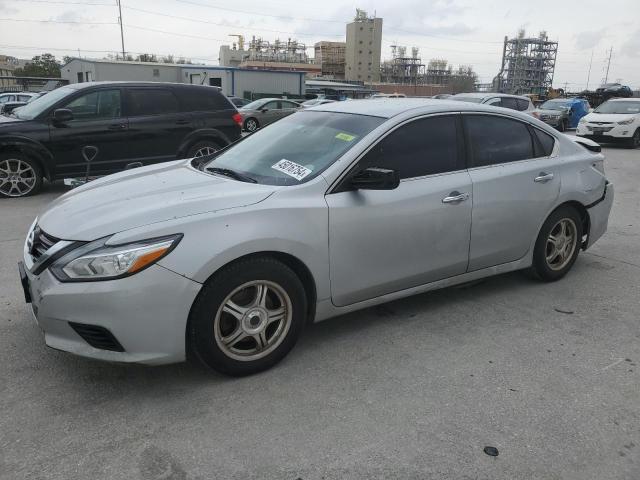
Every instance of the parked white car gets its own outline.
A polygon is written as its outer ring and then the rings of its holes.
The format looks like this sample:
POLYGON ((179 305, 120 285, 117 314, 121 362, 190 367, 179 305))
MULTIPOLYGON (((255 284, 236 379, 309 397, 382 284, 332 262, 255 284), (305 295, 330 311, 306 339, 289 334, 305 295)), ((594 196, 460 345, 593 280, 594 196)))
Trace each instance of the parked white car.
POLYGON ((588 138, 599 143, 618 142, 623 142, 630 148, 637 148, 640 144, 640 99, 622 98, 609 100, 599 106, 592 112, 581 118, 576 131, 576 135, 588 138))

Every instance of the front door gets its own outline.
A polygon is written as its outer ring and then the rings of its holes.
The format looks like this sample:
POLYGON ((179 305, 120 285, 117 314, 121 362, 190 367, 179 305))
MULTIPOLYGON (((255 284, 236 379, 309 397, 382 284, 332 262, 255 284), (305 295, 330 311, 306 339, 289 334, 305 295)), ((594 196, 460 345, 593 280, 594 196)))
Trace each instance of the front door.
POLYGON ((551 136, 515 119, 495 115, 481 114, 464 114, 470 157, 469 173, 473 184, 473 214, 469 263, 469 272, 518 260, 526 255, 537 235, 537 230, 555 203, 559 194, 560 178, 557 159, 549 156, 554 145, 551 136), (545 136, 545 146, 538 140, 537 135, 545 136))
POLYGON ((352 173, 368 167, 390 168, 399 171, 401 182, 397 189, 387 191, 338 189, 338 193, 330 193, 326 197, 329 208, 330 269, 332 298, 334 305, 343 306, 463 273, 467 270, 472 205, 470 177, 466 170, 459 140, 459 116, 447 115, 421 118, 401 125, 376 144, 358 163, 352 173))
POLYGON ((122 116, 122 94, 120 88, 95 90, 81 95, 58 107, 71 110, 74 116, 73 120, 63 123, 50 122, 50 137, 49 148, 56 160, 55 176, 59 178, 78 177, 86 174, 87 164, 83 151, 91 161, 91 175, 104 175, 118 170, 119 161, 125 153, 129 135, 127 119, 122 116))

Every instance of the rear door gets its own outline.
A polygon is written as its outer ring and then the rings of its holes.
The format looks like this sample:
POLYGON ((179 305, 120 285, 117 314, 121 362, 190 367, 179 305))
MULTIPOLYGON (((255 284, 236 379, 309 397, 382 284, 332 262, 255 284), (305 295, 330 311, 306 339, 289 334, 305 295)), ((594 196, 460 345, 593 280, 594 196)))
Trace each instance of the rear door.
POLYGON ((191 114, 181 112, 180 101, 171 87, 153 87, 126 87, 126 109, 131 135, 128 147, 129 161, 139 161, 146 165, 158 163, 175 159, 181 142, 193 128, 191 114))
POLYGON ((555 203, 559 194, 560 178, 557 160, 552 154, 554 142, 553 137, 518 120, 504 116, 484 114, 463 114, 470 160, 469 171, 473 185, 473 213, 469 265, 469 271, 476 270, 518 260, 526 254, 537 235, 538 228, 555 203))
POLYGON ((332 303, 341 306, 346 305, 464 273, 467 269, 472 202, 470 177, 465 168, 458 127, 459 116, 445 115, 417 119, 399 126, 376 144, 362 157, 351 174, 371 166, 398 170, 401 180, 399 187, 393 190, 354 190, 338 188, 326 196, 329 212, 329 233, 332 303))
POLYGON ((56 107, 71 110, 74 115, 74 119, 61 125, 49 120, 50 139, 48 146, 54 156, 56 164, 55 176, 59 178, 82 176, 88 171, 85 155, 91 160, 91 172, 97 176, 115 172, 123 168, 122 159, 126 158, 129 136, 127 120, 122 116, 122 90, 118 88, 105 88, 85 92, 56 107))
POLYGON ((281 118, 281 101, 270 101, 263 105, 261 109, 260 120, 260 124, 263 126, 271 123, 281 118))
POLYGON ((281 118, 296 112, 300 107, 299 106, 299 105, 293 102, 285 100, 281 100, 280 118, 281 118))

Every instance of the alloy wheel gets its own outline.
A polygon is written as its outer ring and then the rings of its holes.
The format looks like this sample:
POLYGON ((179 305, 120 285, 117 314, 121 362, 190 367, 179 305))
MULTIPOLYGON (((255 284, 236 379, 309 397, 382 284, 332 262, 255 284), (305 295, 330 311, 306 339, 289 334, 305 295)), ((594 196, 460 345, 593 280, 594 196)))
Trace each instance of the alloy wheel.
POLYGON ((30 164, 20 159, 5 159, 0 162, 0 193, 10 197, 20 197, 29 194, 35 187, 37 179, 36 172, 30 164))
POLYGON ((246 130, 250 132, 253 132, 257 130, 258 129, 258 125, 256 121, 252 119, 248 119, 245 125, 246 130))
POLYGON ((214 322, 214 335, 216 343, 225 355, 236 360, 245 361, 253 361, 264 357, 277 348, 284 339, 292 323, 292 304, 290 298, 283 288, 276 283, 264 280, 247 282, 233 290, 224 300, 218 310, 214 322))
POLYGON ((555 271, 562 270, 571 260, 577 247, 577 227, 573 220, 568 218, 564 218, 557 222, 555 226, 551 229, 550 233, 547 239, 545 254, 546 262, 550 269, 555 271))
POLYGON ((194 158, 197 158, 213 154, 218 150, 214 147, 210 146, 204 146, 200 148, 195 152, 194 158))

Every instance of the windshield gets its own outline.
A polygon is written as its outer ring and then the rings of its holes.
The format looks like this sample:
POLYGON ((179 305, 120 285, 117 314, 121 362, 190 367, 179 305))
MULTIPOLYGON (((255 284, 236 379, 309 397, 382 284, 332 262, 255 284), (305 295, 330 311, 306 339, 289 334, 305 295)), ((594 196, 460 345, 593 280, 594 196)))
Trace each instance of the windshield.
POLYGON ((367 134, 384 122, 385 118, 341 113, 308 111, 292 114, 258 131, 226 150, 205 166, 205 170, 215 168, 232 170, 263 184, 276 185, 295 185, 306 182, 320 173, 356 144, 367 134))
POLYGON ((459 96, 455 95, 447 99, 451 100, 462 101, 466 102, 477 103, 481 103, 483 99, 482 97, 464 96, 459 96))
POLYGON ((242 109, 253 110, 260 109, 262 105, 267 101, 263 99, 260 99, 247 104, 248 105, 243 106, 242 109))
POLYGON ((640 113, 640 101, 609 101, 602 104, 595 109, 593 113, 610 114, 636 114, 640 113))
POLYGON ((562 101, 545 101, 540 107, 540 109, 545 110, 556 110, 561 111, 566 109, 570 107, 570 102, 562 101))
POLYGON ((67 87, 61 87, 31 101, 18 110, 14 110, 14 114, 17 118, 25 120, 30 120, 38 116, 60 100, 67 96, 72 94, 78 90, 67 87))

